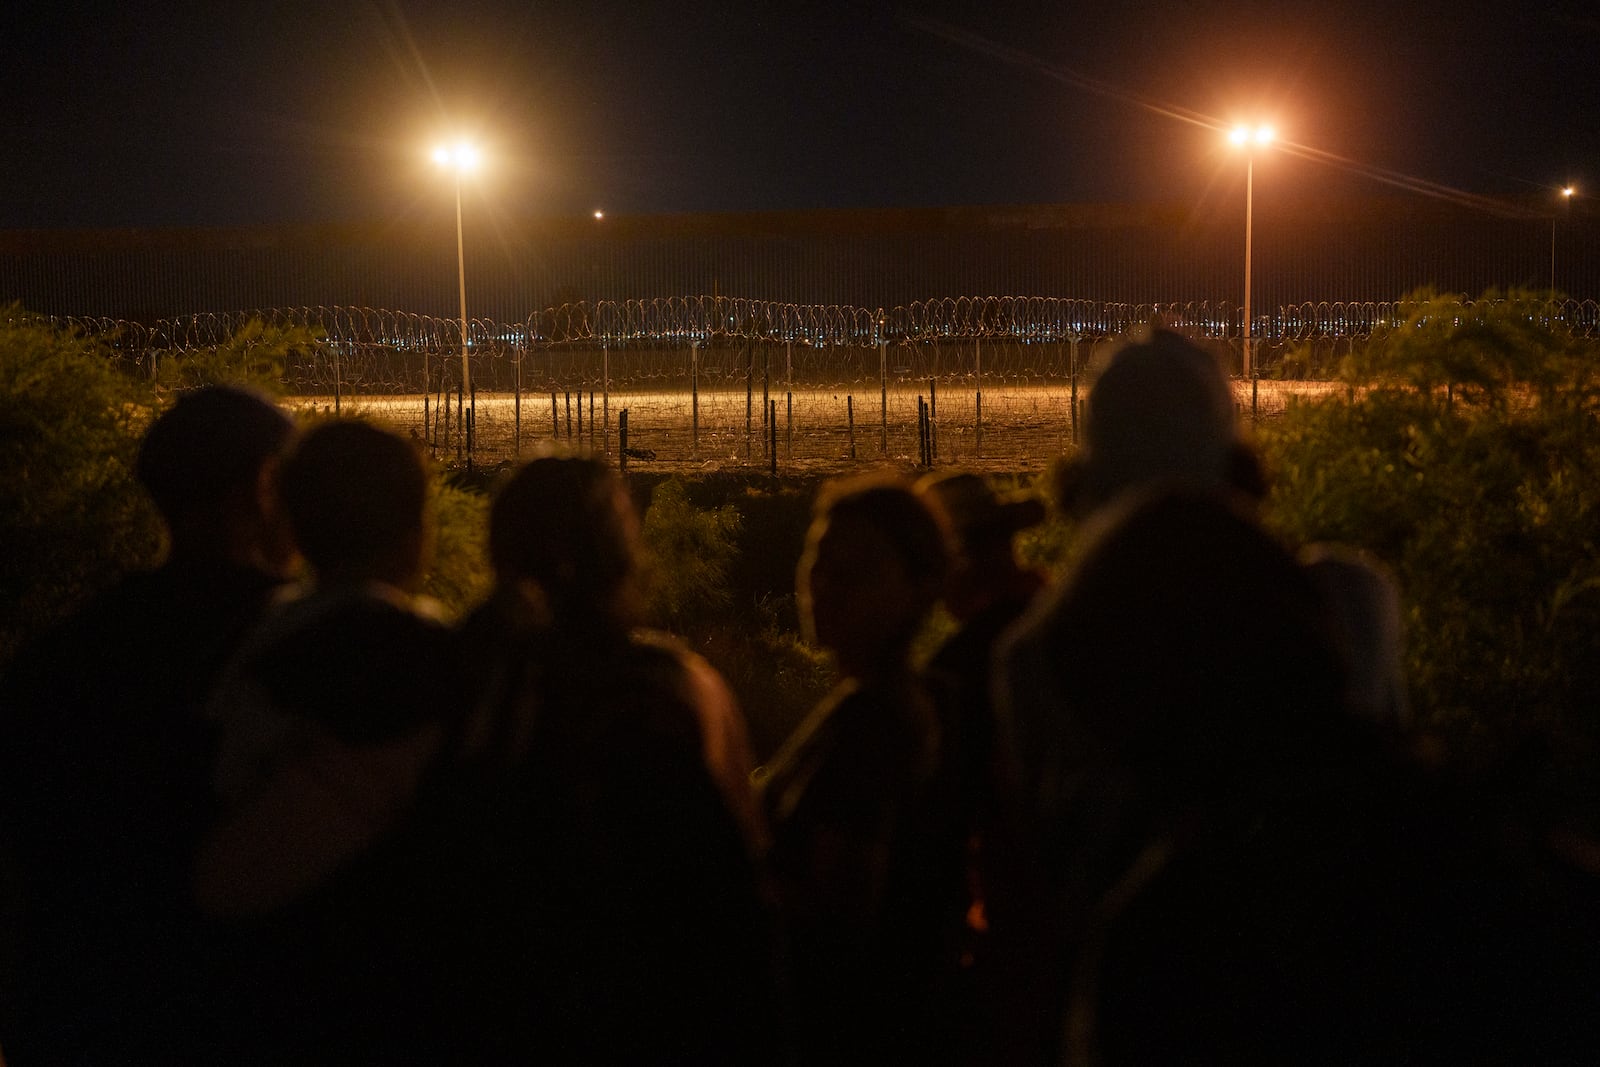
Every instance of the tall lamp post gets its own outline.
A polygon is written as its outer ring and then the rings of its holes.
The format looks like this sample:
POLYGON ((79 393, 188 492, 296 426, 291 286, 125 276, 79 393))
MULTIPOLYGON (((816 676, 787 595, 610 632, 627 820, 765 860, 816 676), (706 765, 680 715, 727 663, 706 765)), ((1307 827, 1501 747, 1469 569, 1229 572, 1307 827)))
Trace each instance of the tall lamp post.
MULTIPOLYGON (((1550 280, 1552 299, 1555 299, 1556 289, 1556 231, 1557 217, 1553 213, 1551 232, 1551 265, 1550 280)), ((1568 215, 1570 216, 1571 199, 1575 192, 1575 187, 1569 184, 1559 190, 1568 215)))
POLYGON ((476 171, 482 163, 481 151, 474 145, 464 140, 452 146, 437 146, 431 155, 436 164, 451 169, 454 179, 457 232, 458 274, 460 310, 462 394, 471 395, 464 264, 464 245, 462 215, 462 176, 476 171))
POLYGON ((1246 377, 1254 377, 1251 347, 1252 305, 1253 187, 1253 170, 1255 147, 1268 145, 1275 139, 1275 131, 1271 126, 1260 125, 1254 127, 1238 126, 1231 130, 1228 136, 1231 143, 1245 148, 1247 153, 1247 185, 1246 206, 1244 302, 1242 335, 1243 357, 1243 372, 1246 377))

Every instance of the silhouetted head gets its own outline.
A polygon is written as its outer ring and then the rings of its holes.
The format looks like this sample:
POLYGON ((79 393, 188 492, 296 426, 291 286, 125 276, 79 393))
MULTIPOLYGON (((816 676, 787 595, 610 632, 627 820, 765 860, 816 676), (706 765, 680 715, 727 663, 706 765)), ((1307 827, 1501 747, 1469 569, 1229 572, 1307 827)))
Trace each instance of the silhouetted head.
POLYGON ((501 590, 520 588, 525 595, 538 597, 555 621, 588 619, 629 625, 639 616, 639 519, 620 477, 598 460, 578 457, 543 457, 524 464, 496 494, 490 517, 490 555, 501 590))
POLYGON ((902 665, 914 635, 939 596, 949 565, 948 534, 941 521, 918 494, 902 480, 871 477, 828 485, 818 500, 796 580, 802 618, 812 643, 836 653, 842 671, 849 677, 902 665))
POLYGON ((953 553, 952 564, 944 595, 946 607, 959 620, 966 621, 999 599, 1012 599, 1036 588, 1042 578, 1019 567, 1012 546, 1017 533, 1042 523, 1047 515, 1043 500, 1033 493, 998 494, 981 475, 965 472, 946 475, 929 475, 917 482, 917 490, 943 518, 951 534, 953 553))
POLYGON ((284 463, 278 489, 300 549, 322 584, 382 581, 408 591, 415 589, 425 572, 432 543, 428 472, 419 451, 410 441, 358 419, 328 421, 309 430, 284 463))
POLYGON ((946 475, 930 475, 917 482, 917 491, 930 499, 945 519, 955 546, 962 555, 979 555, 998 548, 1008 554, 1015 534, 1044 522, 1046 511, 1043 501, 1033 493, 1012 493, 1003 496, 995 491, 981 475, 969 471, 946 475))
POLYGON ((1080 511, 1094 510, 1126 490, 1165 483, 1188 488, 1209 489, 1232 485, 1252 470, 1259 475, 1237 433, 1231 390, 1221 366, 1211 354, 1176 333, 1158 327, 1142 329, 1115 351, 1092 385, 1087 402, 1084 447, 1067 472, 1062 498, 1080 511))
POLYGON ((234 386, 212 386, 185 394, 152 424, 141 445, 135 471, 169 528, 174 555, 226 558, 279 570, 294 554, 272 507, 266 483, 294 435, 294 423, 272 400, 252 390, 234 386))

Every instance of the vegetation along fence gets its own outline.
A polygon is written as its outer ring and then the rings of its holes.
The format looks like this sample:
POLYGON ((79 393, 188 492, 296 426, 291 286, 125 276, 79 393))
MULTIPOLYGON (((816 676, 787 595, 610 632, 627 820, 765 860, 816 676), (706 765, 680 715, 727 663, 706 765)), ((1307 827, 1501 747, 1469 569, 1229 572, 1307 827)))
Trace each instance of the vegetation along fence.
MULTIPOLYGON (((1226 303, 1131 304, 1048 298, 946 298, 881 309, 704 296, 560 305, 535 313, 519 324, 469 319, 464 352, 460 320, 357 307, 303 307, 183 316, 144 325, 111 319, 55 318, 59 325, 103 338, 119 358, 175 387, 196 383, 219 358, 248 362, 259 345, 278 344, 284 362, 271 368, 293 403, 337 411, 360 410, 410 433, 443 459, 482 464, 510 459, 551 440, 613 456, 620 464, 800 466, 886 458, 917 463, 1044 460, 1076 439, 1085 384, 1108 343, 1155 318, 1214 349, 1234 370, 1236 398, 1245 415, 1273 415, 1291 395, 1337 389, 1332 380, 1340 358, 1406 320, 1417 305, 1410 302, 1317 302, 1277 308, 1252 320, 1252 375, 1244 377, 1239 310, 1226 303), (288 332, 310 340, 283 347, 288 332)), ((1547 302, 1546 313, 1583 338, 1600 335, 1600 301, 1547 302)))

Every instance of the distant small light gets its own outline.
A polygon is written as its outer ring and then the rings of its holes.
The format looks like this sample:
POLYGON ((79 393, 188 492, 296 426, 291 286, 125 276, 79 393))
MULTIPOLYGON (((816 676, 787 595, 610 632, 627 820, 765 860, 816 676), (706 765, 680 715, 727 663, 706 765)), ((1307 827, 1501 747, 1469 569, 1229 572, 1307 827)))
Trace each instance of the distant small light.
POLYGON ((1243 144, 1250 138, 1250 132, 1246 127, 1239 126, 1230 131, 1229 136, 1229 140, 1235 144, 1243 144))
POLYGON ((1267 144, 1274 140, 1276 133, 1274 128, 1270 126, 1260 126, 1255 132, 1255 141, 1259 144, 1267 144))
POLYGON ((441 146, 434 148, 432 154, 432 158, 434 162, 441 165, 449 162, 450 158, 449 150, 441 146))
POLYGON ((1569 198, 1575 194, 1575 187, 1571 186, 1566 186, 1561 191, 1563 196, 1569 198))
POLYGON ((596 220, 600 220, 604 218, 604 211, 597 209, 593 211, 593 216, 596 220))

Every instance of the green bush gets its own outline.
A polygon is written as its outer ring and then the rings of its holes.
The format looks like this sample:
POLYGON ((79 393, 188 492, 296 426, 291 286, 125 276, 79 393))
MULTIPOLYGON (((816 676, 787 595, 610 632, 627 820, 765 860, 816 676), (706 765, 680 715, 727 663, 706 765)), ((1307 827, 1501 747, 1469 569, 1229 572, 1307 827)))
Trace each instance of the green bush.
POLYGON ((22 641, 61 618, 68 610, 130 569, 154 563, 160 552, 160 524, 133 477, 139 437, 155 412, 156 400, 147 379, 121 371, 106 343, 32 319, 15 306, 0 310, 0 546, 0 662, 8 660, 22 641))
POLYGON ((643 532, 651 570, 649 611, 652 623, 677 634, 724 675, 743 709, 758 759, 769 755, 830 688, 835 679, 828 659, 805 644, 797 633, 793 588, 794 567, 809 514, 810 485, 759 489, 739 479, 712 479, 690 483, 672 477, 655 485, 644 518, 643 532))
MULTIPOLYGON (((309 352, 319 341, 311 330, 267 328, 256 320, 225 344, 201 353, 162 359, 155 382, 120 363, 106 340, 59 329, 14 307, 0 310, 0 545, 0 665, 9 659, 23 641, 59 620, 86 598, 132 570, 156 565, 162 553, 161 523, 134 477, 133 466, 144 430, 176 391, 218 383, 242 383, 281 392, 285 359, 309 352)), ((487 592, 486 501, 482 494, 448 484, 441 477, 434 494, 439 543, 424 589, 455 614, 467 609, 487 592)))
POLYGON ((744 713, 757 760, 771 756, 814 706, 827 694, 837 677, 827 656, 806 644, 797 632, 783 624, 783 615, 793 613, 792 593, 787 604, 780 598, 760 605, 760 619, 753 624, 740 625, 725 621, 682 636, 725 676, 744 713))
POLYGON ((691 504, 684 482, 673 477, 656 485, 643 520, 643 537, 650 565, 648 612, 652 624, 682 634, 720 620, 728 612, 733 600, 728 580, 729 570, 738 553, 737 538, 743 521, 738 510, 730 504, 703 510, 691 504))
POLYGON ((1284 419, 1263 426, 1259 437, 1274 480, 1268 517, 1292 541, 1330 540, 1365 547, 1394 568, 1401 586, 1407 630, 1407 661, 1413 701, 1425 722, 1494 746, 1530 728, 1567 734, 1594 730, 1600 640, 1600 345, 1577 339, 1547 316, 1543 302, 1525 294, 1486 298, 1469 307, 1422 292, 1414 312, 1385 338, 1352 355, 1341 369, 1354 397, 1292 404, 1284 419))
POLYGON ((433 561, 424 581, 423 592, 439 601, 453 617, 463 615, 488 595, 492 581, 492 572, 488 561, 487 530, 489 502, 484 493, 452 484, 436 473, 432 503, 436 522, 437 536, 433 561))

